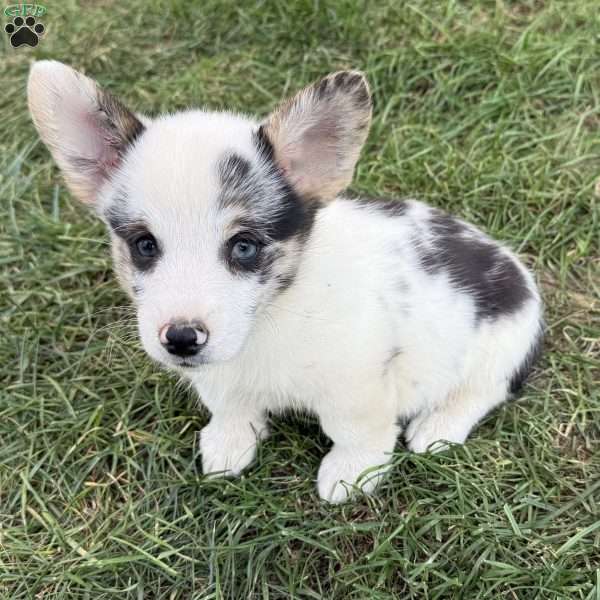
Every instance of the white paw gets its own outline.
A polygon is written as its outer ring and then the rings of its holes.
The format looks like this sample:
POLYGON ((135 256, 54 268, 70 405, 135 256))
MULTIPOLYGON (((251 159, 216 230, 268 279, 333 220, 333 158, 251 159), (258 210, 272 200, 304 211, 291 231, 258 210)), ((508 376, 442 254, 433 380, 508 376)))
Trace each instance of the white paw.
POLYGON ((448 446, 447 442, 463 444, 471 428, 466 426, 454 417, 442 411, 437 412, 432 412, 414 417, 406 429, 405 437, 408 448, 412 451, 418 453, 430 452, 435 453, 446 450, 448 446))
POLYGON ((267 437, 267 431, 265 427, 258 431, 248 422, 236 424, 211 421, 199 434, 203 473, 211 477, 225 477, 238 476, 253 460, 256 454, 257 440, 267 437))
POLYGON ((323 459, 319 469, 317 483, 318 491, 321 498, 331 503, 339 503, 347 500, 354 490, 352 486, 358 486, 365 494, 373 491, 380 481, 383 475, 389 468, 390 455, 383 452, 365 452, 344 450, 335 445, 323 459))

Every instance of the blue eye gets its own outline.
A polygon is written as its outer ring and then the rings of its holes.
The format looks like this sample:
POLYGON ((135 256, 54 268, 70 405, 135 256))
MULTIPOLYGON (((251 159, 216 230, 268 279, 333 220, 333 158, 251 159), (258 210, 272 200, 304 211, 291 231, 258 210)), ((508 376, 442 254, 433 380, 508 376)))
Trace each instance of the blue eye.
POLYGON ((135 244, 138 252, 141 256, 150 258, 156 256, 158 250, 156 241, 153 236, 149 235, 144 235, 136 240, 135 244))
POLYGON ((245 238, 241 238, 232 246, 231 253, 232 259, 242 262, 247 262, 252 260, 258 255, 258 245, 255 241, 245 238))

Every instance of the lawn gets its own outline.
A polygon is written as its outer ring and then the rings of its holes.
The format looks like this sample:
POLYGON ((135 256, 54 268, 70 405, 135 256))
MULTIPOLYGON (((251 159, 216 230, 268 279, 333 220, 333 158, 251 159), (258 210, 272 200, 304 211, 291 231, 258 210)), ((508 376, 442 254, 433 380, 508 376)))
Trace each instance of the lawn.
POLYGON ((185 1, 71 2, 46 2, 45 33, 37 48, 12 49, 2 28, 0 71, 0 489, 0 597, 7 600, 81 598, 100 599, 308 598, 319 599, 600 599, 600 188, 595 188, 600 172, 600 13, 597 0, 371 1, 185 1), (71 198, 28 116, 24 88, 29 64, 34 58, 55 58, 88 72, 139 110, 150 113, 199 105, 265 114, 284 96, 331 70, 352 67, 366 71, 376 100, 373 127, 352 187, 356 191, 400 197, 415 196, 461 215, 514 247, 537 274, 546 300, 546 352, 520 398, 490 415, 465 445, 438 455, 411 455, 399 444, 392 473, 375 495, 333 508, 319 500, 314 485, 318 464, 329 443, 311 418, 274 417, 272 437, 261 447, 257 463, 239 481, 204 480, 199 467, 196 434, 209 418, 186 387, 152 365, 137 343, 132 310, 112 275, 106 235, 101 225, 71 198))

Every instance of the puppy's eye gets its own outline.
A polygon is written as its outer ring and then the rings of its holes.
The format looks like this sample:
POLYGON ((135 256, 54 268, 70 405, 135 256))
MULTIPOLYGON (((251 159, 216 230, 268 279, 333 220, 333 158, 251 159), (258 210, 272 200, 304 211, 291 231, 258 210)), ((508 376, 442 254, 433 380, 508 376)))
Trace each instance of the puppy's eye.
POLYGON ((231 258, 240 262, 248 262, 254 260, 258 254, 259 248, 257 242, 248 238, 239 238, 233 245, 231 249, 231 258))
POLYGON ((135 242, 135 246, 139 254, 144 257, 149 258, 156 256, 158 252, 158 247, 155 238, 151 235, 147 234, 138 238, 135 242))

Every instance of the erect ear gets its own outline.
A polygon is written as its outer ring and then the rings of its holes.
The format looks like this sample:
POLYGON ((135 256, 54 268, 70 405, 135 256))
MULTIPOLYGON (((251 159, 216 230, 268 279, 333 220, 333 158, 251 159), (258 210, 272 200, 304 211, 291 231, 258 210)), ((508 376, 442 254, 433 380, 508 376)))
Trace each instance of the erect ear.
POLYGON ((33 121, 42 139, 47 145, 60 168, 72 193, 85 203, 92 203, 102 185, 111 175, 118 166, 127 148, 145 130, 142 122, 118 100, 108 92, 102 90, 94 81, 60 62, 43 60, 35 62, 31 69, 28 82, 28 102, 33 121))
POLYGON ((350 184, 358 157, 367 136, 371 117, 372 105, 368 84, 363 74, 355 71, 341 71, 330 75, 318 82, 307 87, 282 105, 269 116, 262 129, 273 147, 276 161, 296 190, 303 196, 323 200, 332 199, 350 184))

